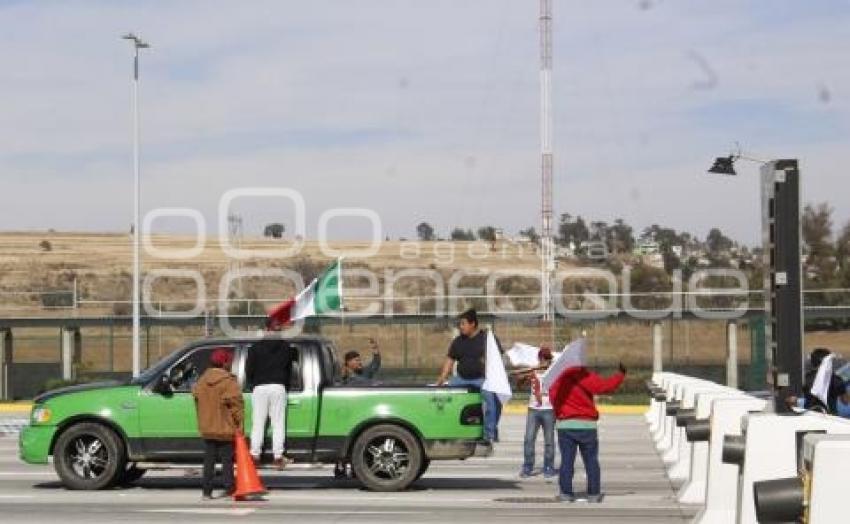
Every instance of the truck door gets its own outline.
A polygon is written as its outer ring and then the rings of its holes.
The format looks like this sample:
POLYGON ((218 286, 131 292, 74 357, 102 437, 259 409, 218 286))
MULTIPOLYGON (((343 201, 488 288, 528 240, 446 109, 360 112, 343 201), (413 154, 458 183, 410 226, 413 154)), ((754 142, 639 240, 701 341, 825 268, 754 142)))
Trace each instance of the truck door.
POLYGON ((164 458, 173 455, 175 459, 184 458, 195 458, 203 456, 203 444, 198 430, 197 415, 192 389, 198 379, 209 366, 211 354, 217 348, 235 349, 234 345, 211 345, 197 347, 189 352, 166 372, 181 378, 173 387, 171 393, 165 394, 144 390, 140 393, 139 404, 139 424, 143 447, 147 453, 164 458))

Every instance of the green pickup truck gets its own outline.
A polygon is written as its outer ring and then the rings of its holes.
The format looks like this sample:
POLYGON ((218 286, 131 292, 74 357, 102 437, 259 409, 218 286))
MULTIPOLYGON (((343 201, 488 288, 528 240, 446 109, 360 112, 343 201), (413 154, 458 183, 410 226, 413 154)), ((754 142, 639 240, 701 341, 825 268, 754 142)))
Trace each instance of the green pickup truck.
MULTIPOLYGON (((393 386, 341 386, 335 347, 325 338, 304 336, 280 341, 298 352, 288 390, 286 425, 287 456, 297 462, 320 463, 350 462, 357 479, 367 488, 379 491, 403 490, 424 474, 431 460, 464 459, 474 455, 486 455, 490 450, 478 444, 482 436, 481 393, 465 388, 393 386)), ((31 464, 46 464, 52 455, 55 471, 68 489, 94 490, 130 483, 140 478, 146 470, 176 464, 201 464, 204 450, 199 434, 191 387, 208 365, 211 351, 222 346, 235 350, 233 369, 245 393, 246 428, 251 428, 251 397, 244 385, 246 356, 258 339, 209 339, 196 342, 174 352, 131 381, 86 384, 50 391, 34 399, 29 425, 19 433, 19 457, 31 464)))

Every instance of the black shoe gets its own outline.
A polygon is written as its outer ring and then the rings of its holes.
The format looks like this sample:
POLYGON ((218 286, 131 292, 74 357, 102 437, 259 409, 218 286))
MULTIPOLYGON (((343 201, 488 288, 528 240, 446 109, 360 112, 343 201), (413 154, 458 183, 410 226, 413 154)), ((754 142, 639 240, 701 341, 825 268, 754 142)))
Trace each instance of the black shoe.
POLYGON ((213 500, 213 497, 212 492, 203 492, 202 495, 202 501, 209 501, 213 500))

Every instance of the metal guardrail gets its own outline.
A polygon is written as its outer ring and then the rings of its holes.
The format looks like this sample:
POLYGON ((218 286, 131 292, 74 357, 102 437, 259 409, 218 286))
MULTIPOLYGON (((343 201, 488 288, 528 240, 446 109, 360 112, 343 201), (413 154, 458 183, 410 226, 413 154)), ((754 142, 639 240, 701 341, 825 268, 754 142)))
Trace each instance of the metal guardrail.
MULTIPOLYGON (((31 327, 80 327, 103 326, 131 326, 132 320, 131 315, 107 315, 105 316, 64 316, 10 317, 0 318, 0 329, 31 327)), ((452 322, 456 316, 456 312, 446 312, 440 315, 428 314, 386 314, 366 315, 350 314, 308 318, 305 322, 307 326, 332 323, 365 324, 395 323, 404 324, 431 324, 435 322, 452 322)), ((639 321, 659 320, 670 318, 670 314, 662 318, 645 319, 632 316, 627 310, 594 310, 585 312, 577 311, 566 317, 560 314, 559 317, 579 321, 614 321, 628 319, 639 321)), ((177 313, 166 316, 141 316, 141 326, 203 326, 208 321, 206 316, 181 316, 177 313)), ((811 306, 804 308, 805 320, 838 319, 850 319, 850 306, 811 306)), ((255 327, 262 325, 266 315, 210 315, 213 322, 227 317, 232 326, 255 327)), ((542 315, 534 313, 506 313, 497 314, 478 313, 482 321, 505 320, 535 322, 541 319, 542 315)), ((684 311, 676 314, 675 319, 715 321, 719 318, 706 318, 689 311, 684 311)), ((765 311, 761 308, 748 308, 743 314, 732 317, 745 319, 762 315, 765 311)), ((716 309, 711 311, 715 313, 732 312, 733 310, 716 309)))

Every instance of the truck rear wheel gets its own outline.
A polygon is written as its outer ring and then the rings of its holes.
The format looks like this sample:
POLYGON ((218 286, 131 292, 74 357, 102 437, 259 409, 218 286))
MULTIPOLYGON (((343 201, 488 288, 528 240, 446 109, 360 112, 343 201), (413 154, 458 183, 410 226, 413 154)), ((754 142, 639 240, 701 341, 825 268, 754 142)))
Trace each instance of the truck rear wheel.
POLYGON ((80 423, 70 427, 59 436, 54 449, 54 467, 63 484, 70 490, 98 490, 108 488, 124 472, 126 465, 125 449, 120 439, 111 429, 96 423, 80 423))
POLYGON ((368 429, 359 436, 353 446, 351 456, 352 467, 358 480, 369 490, 387 492, 404 490, 419 477, 423 462, 423 454, 417 438, 407 430, 396 425, 382 424, 368 429))

